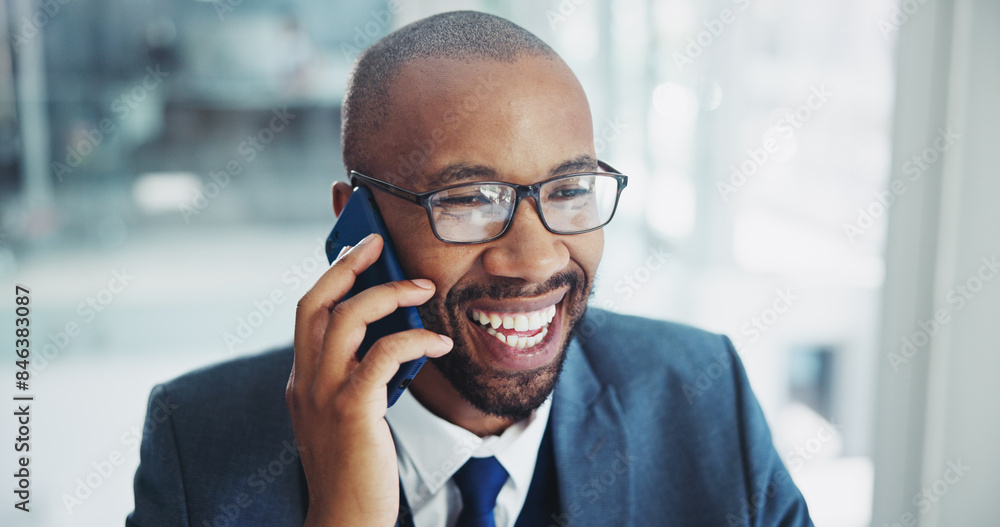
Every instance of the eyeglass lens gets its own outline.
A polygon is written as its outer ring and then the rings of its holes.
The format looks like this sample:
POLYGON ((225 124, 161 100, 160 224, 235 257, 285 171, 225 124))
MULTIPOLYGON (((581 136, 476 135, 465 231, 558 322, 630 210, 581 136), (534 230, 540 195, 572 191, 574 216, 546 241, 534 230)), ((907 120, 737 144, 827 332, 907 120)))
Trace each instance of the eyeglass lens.
MULTIPOLYGON (((501 184, 478 184, 446 189, 431 196, 430 203, 434 226, 439 236, 449 241, 470 242, 486 240, 502 233, 511 219, 516 198, 515 187, 501 184)), ((564 234, 578 233, 599 227, 608 222, 614 210, 617 198, 618 182, 614 177, 594 174, 585 174, 556 179, 545 183, 539 190, 541 215, 551 230, 564 234)))

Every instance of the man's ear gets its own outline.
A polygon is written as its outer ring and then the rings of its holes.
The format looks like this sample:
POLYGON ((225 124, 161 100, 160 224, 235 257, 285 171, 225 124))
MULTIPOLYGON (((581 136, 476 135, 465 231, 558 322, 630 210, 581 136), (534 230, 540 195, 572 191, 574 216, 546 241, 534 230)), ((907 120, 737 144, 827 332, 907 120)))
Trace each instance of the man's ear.
POLYGON ((344 182, 336 182, 332 187, 332 203, 335 216, 339 217, 341 213, 344 209, 353 191, 351 186, 344 182))

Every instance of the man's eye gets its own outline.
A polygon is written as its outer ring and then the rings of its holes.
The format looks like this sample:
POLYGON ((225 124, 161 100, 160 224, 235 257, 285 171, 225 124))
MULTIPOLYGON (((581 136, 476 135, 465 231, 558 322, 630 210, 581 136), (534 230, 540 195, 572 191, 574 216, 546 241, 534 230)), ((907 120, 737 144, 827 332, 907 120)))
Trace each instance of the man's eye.
POLYGON ((481 194, 469 194, 471 195, 452 196, 436 199, 436 205, 450 209, 471 208, 491 205, 491 200, 481 194))
POLYGON ((590 196, 595 191, 592 185, 569 184, 560 186, 549 193, 546 197, 548 200, 563 201, 584 199, 590 196))

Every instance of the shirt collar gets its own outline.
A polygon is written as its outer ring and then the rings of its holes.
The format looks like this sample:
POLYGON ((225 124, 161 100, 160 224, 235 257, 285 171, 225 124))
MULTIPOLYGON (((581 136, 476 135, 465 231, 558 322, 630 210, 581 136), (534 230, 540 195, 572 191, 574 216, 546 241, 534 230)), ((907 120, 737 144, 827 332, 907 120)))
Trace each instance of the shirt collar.
POLYGON ((431 413, 408 391, 404 391, 395 404, 387 410, 386 417, 393 434, 399 458, 408 457, 419 478, 422 488, 432 495, 440 491, 457 470, 463 466, 470 457, 484 457, 495 456, 508 473, 513 483, 518 490, 526 493, 534 472, 535 463, 551 407, 551 395, 529 417, 510 426, 501 435, 482 438, 431 413))

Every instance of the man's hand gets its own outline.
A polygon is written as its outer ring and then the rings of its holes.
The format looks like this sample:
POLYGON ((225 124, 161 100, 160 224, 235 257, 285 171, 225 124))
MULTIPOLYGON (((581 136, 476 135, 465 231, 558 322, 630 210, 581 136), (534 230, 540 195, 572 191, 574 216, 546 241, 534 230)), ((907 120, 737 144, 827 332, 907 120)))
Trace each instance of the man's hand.
POLYGON ((297 305, 294 344, 294 363, 286 391, 286 398, 308 485, 309 505, 306 526, 348 525, 369 526, 392 526, 396 521, 399 505, 399 484, 396 452, 389 428, 384 418, 387 406, 387 384, 402 363, 424 356, 439 357, 452 349, 452 339, 424 329, 412 329, 383 337, 376 342, 361 361, 356 360, 356 352, 364 337, 367 325, 391 313, 401 306, 417 306, 429 300, 434 295, 434 283, 424 279, 394 282, 370 288, 345 301, 339 301, 352 287, 358 274, 375 262, 382 249, 382 238, 373 234, 342 255, 303 297, 297 305))

